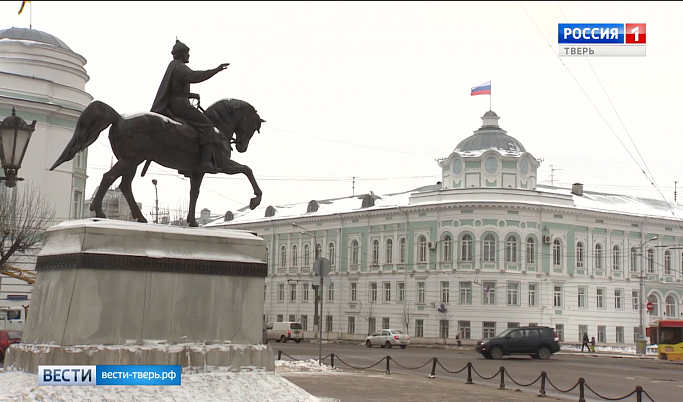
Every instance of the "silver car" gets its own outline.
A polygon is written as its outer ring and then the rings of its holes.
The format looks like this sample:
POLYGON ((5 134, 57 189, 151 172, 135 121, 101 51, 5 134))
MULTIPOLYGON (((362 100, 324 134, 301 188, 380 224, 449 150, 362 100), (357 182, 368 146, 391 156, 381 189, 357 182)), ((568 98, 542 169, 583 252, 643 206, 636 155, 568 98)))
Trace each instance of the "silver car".
POLYGON ((370 349, 373 345, 378 345, 384 348, 390 348, 393 346, 399 346, 404 350, 410 342, 410 337, 399 330, 387 329, 383 329, 367 337, 364 344, 370 349))

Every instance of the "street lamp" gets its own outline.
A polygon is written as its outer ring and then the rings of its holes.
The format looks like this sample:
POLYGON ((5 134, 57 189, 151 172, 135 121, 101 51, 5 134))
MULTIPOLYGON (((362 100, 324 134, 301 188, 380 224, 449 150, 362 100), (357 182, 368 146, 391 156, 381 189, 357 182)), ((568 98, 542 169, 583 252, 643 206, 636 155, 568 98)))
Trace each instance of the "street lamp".
POLYGON ((1 165, 7 177, 0 177, 0 181, 5 181, 5 186, 10 188, 16 186, 16 182, 25 179, 17 177, 17 173, 23 160, 29 141, 37 123, 35 119, 30 126, 21 118, 17 116, 15 108, 12 108, 12 115, 4 119, 0 124, 0 151, 1 165))
POLYGON ((156 179, 152 179, 152 182, 155 187, 156 201, 156 214, 155 223, 158 224, 158 211, 159 213, 158 204, 158 198, 157 183, 158 183, 156 179))
MULTIPOLYGON (((639 280, 640 278, 639 313, 639 334, 641 343, 646 339, 645 333, 644 320, 644 313, 643 309, 645 308, 644 295, 645 297, 644 274, 644 259, 643 248, 646 243, 653 241, 658 240, 658 235, 640 244, 641 263, 640 272, 639 280)), ((645 350, 641 347, 642 348, 636 348, 639 354, 646 354, 645 350)))

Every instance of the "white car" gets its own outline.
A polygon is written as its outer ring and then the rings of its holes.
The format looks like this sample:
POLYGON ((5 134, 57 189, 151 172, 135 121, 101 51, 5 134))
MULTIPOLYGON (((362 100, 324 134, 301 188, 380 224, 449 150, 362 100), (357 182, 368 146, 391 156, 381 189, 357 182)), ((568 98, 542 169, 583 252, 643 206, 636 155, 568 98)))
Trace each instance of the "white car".
POLYGON ((387 329, 383 329, 369 336, 365 340, 366 347, 370 348, 374 345, 378 345, 384 348, 390 348, 393 346, 399 346, 404 350, 410 342, 410 337, 399 330, 387 329))

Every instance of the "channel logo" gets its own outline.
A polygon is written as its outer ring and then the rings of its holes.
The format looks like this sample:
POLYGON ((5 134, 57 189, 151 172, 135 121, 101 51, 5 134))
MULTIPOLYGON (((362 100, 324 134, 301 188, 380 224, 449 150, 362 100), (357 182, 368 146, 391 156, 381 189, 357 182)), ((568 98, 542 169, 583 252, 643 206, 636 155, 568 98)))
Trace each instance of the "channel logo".
POLYGON ((559 23, 558 28, 558 34, 559 56, 564 57, 570 56, 595 57, 619 57, 638 56, 642 57, 646 55, 646 23, 626 23, 622 24, 608 23, 599 24, 569 23, 559 23))
POLYGON ((181 385, 181 367, 177 365, 38 365, 38 386, 85 386, 118 385, 181 385))

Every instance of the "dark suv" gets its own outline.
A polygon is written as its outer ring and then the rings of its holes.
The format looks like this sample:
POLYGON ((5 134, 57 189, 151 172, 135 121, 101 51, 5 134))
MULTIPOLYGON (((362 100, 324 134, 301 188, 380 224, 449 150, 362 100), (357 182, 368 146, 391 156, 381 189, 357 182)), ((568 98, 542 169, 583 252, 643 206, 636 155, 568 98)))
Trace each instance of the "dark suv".
POLYGON ((506 355, 514 355, 529 354, 534 358, 549 359, 552 354, 558 352, 560 349, 559 341, 553 329, 549 327, 523 327, 521 328, 510 328, 493 338, 478 341, 475 350, 483 355, 486 359, 499 359, 506 355))

